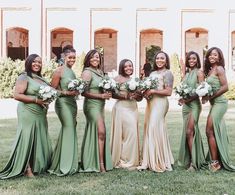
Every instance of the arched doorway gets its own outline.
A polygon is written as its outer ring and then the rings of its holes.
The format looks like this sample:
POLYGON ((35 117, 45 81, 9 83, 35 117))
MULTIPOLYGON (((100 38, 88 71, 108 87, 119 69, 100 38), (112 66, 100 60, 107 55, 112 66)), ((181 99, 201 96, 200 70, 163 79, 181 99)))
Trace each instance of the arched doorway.
POLYGON ((145 29, 140 32, 140 69, 142 69, 145 63, 151 62, 151 66, 152 65, 152 61, 156 51, 161 50, 163 46, 163 31, 162 31, 158 29, 145 29))
POLYGON ((67 45, 73 45, 73 31, 69 29, 65 28, 61 27, 63 28, 57 28, 51 31, 51 59, 54 59, 59 60, 61 56, 62 50, 63 47, 67 45))
POLYGON ((20 27, 13 27, 15 28, 11 28, 6 31, 6 44, 7 52, 6 50, 7 57, 9 57, 13 60, 19 59, 24 60, 28 55, 28 30, 20 27))
POLYGON ((102 48, 103 54, 103 67, 105 73, 110 72, 113 70, 117 71, 117 31, 113 29, 105 28, 103 29, 102 29, 95 31, 94 40, 94 48, 102 48))
POLYGON ((208 48, 208 32, 206 29, 202 28, 191 28, 185 32, 185 54, 190 51, 194 51, 198 53, 201 60, 201 63, 203 63, 204 58, 208 48))

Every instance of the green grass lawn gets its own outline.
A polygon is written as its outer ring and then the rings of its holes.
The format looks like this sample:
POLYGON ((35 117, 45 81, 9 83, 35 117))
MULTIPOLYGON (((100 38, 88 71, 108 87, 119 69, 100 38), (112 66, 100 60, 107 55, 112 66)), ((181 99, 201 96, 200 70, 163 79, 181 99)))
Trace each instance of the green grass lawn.
MULTIPOLYGON (((7 180, 0 180, 0 194, 221 194, 235 194, 235 173, 222 170, 215 173, 208 171, 188 172, 175 165, 175 170, 171 172, 159 173, 155 173, 151 171, 130 171, 122 169, 117 169, 103 174, 97 173, 79 173, 72 176, 61 177, 53 176, 46 174, 40 175, 33 179, 23 177, 7 180)), ((11 119, 7 120, 0 120, 0 169, 2 169, 8 159, 15 137, 16 131, 17 119, 11 119)), ((182 128, 182 120, 180 111, 170 111, 167 116, 168 131, 172 149, 175 160, 177 159, 182 128)), ((230 142, 231 156, 235 165, 235 135, 234 130, 235 108, 230 104, 228 113, 226 115, 226 120, 230 142)), ((55 113, 48 113, 49 133, 54 147, 60 128, 60 124, 55 113)), ((79 154, 81 145, 85 123, 85 119, 83 113, 79 111, 78 118, 78 125, 77 129, 79 148, 79 154)), ((206 152, 208 148, 206 142, 205 131, 205 123, 208 110, 206 110, 201 114, 200 123, 200 127, 205 148, 206 152)), ((143 113, 140 113, 140 141, 142 145, 143 131, 143 113)), ((107 130, 109 136, 111 113, 106 111, 107 130)))

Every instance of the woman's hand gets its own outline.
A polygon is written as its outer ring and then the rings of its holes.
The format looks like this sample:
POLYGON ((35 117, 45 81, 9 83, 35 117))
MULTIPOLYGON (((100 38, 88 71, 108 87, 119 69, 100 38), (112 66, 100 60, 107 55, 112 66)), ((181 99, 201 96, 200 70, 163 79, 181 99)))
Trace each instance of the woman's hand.
POLYGON ((72 91, 67 90, 69 91, 62 91, 62 94, 66 96, 76 96, 80 94, 79 91, 75 90, 70 90, 72 91))
POLYGON ((178 105, 182 106, 182 105, 186 103, 185 101, 186 100, 182 98, 178 100, 178 105))
POLYGON ((102 94, 101 95, 101 99, 107 99, 107 100, 111 98, 112 98, 112 93, 110 92, 106 92, 102 94))
POLYGON ((210 97, 206 95, 207 96, 203 96, 201 101, 202 103, 203 104, 204 104, 210 100, 210 97))
POLYGON ((50 102, 44 101, 41 99, 37 99, 36 97, 35 102, 35 103, 41 106, 46 109, 48 109, 49 103, 50 102))
POLYGON ((152 89, 150 89, 146 90, 143 94, 144 98, 147 100, 149 100, 153 93, 152 89))

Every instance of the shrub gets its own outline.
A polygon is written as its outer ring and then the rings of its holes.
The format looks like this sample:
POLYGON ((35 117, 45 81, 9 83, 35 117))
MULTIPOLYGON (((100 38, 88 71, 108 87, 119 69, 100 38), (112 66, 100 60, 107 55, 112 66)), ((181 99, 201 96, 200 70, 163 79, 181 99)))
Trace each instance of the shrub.
POLYGON ((229 92, 228 90, 225 94, 225 97, 230 100, 235 100, 235 83, 229 83, 229 92))
POLYGON ((4 58, 0 59, 0 98, 8 98, 13 96, 13 89, 15 85, 16 80, 18 76, 24 69, 24 61, 18 60, 14 61, 9 58, 4 58))
POLYGON ((174 53, 170 58, 171 70, 174 76, 174 87, 178 85, 180 84, 178 83, 180 83, 182 79, 181 74, 182 76, 182 68, 180 63, 179 60, 178 54, 174 53))
MULTIPOLYGON (((18 60, 14 61, 9 58, 4 58, 0 59, 0 98, 12 98, 13 96, 13 89, 15 85, 16 80, 20 73, 24 71, 24 61, 18 60)), ((49 60, 51 61, 46 61, 43 63, 42 72, 42 76, 49 82, 51 82, 52 75, 54 71, 59 65, 54 61, 56 60, 49 60)), ((80 56, 77 56, 77 59, 75 64, 73 67, 73 69, 77 77, 81 76, 81 75, 83 68, 83 63, 85 55, 84 51, 80 56)))

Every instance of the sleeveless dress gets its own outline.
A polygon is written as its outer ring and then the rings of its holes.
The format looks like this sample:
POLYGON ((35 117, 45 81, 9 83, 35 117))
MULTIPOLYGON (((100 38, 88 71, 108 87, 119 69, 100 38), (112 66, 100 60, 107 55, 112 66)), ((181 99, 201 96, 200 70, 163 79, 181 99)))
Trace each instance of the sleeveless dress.
MULTIPOLYGON (((39 105, 34 103, 28 103, 18 102, 17 112, 18 120, 17 134, 13 149, 10 156, 9 160, 6 165, 4 169, 0 173, 0 179, 5 179, 23 175, 27 167, 29 162, 33 173, 39 174, 47 170, 51 162, 51 156, 52 152, 51 143, 49 139, 48 131, 47 114, 47 109, 46 109, 39 105)), ((47 82, 40 77, 32 73, 32 78, 25 73, 19 76, 26 78, 28 82, 27 88, 24 94, 31 97, 37 97, 40 86, 47 85, 47 82), (41 81, 40 83, 37 80, 41 81), (32 79, 35 78, 36 80, 32 79)))
MULTIPOLYGON (((138 117, 138 111, 137 104, 135 100, 117 100, 113 108, 112 112, 111 133, 110 143, 113 165, 114 167, 119 168, 119 167, 124 168, 136 168, 139 164, 139 140, 138 117)), ((125 88, 125 82, 120 85, 120 94, 127 94, 127 90, 125 88)))
MULTIPOLYGON (((105 100, 88 98, 85 97, 83 107, 83 111, 85 115, 86 119, 86 123, 84 135, 82 144, 81 153, 81 172, 100 172, 99 148, 98 141, 98 120, 102 118, 104 119, 104 112, 105 100)), ((87 70, 91 72, 92 76, 92 78, 90 82, 87 90, 92 93, 102 93, 98 85, 103 78, 103 74, 99 73, 94 69, 89 67, 84 69, 87 70)), ((107 134, 106 132, 106 137, 104 149, 104 163, 106 170, 110 170, 113 169, 111 156, 110 149, 107 138, 107 134)))
MULTIPOLYGON (((211 116, 213 123, 215 139, 216 139, 216 143, 218 150, 220 160, 224 168, 225 169, 229 171, 235 171, 235 167, 231 163, 229 152, 229 144, 226 127, 224 118, 223 118, 225 113, 226 113, 228 105, 228 102, 226 98, 222 95, 215 98, 210 101, 211 106, 209 114, 211 116)), ((209 83, 212 87, 213 92, 215 92, 220 89, 221 85, 218 77, 214 75, 212 75, 207 78, 208 85, 209 83)), ((209 151, 207 156, 207 160, 211 160, 210 151, 209 151)))
MULTIPOLYGON (((76 130, 77 120, 76 122, 77 111, 77 107, 76 100, 74 96, 62 96, 56 99, 55 106, 55 111, 58 116, 62 126, 59 135, 57 143, 53 154, 51 168, 47 171, 58 176, 71 175, 78 171, 78 147, 76 130)), ((76 77, 72 69, 64 65, 64 71, 61 77, 59 86, 61 90, 68 90, 68 84, 71 80, 76 78, 76 77)))
MULTIPOLYGON (((157 172, 172 171, 172 165, 174 162, 173 156, 171 150, 166 127, 165 117, 168 111, 169 105, 167 96, 160 96, 155 94, 151 99, 147 101, 147 106, 145 112, 144 129, 143 152, 143 159, 140 167, 136 169, 149 169, 153 171, 157 172)), ((165 80, 165 75, 169 70, 164 71, 166 72, 158 73, 156 70, 149 75, 158 78, 159 84, 158 89, 160 90, 164 88, 165 80)))
MULTIPOLYGON (((191 162, 194 168, 199 169, 204 163, 205 165, 205 156, 203 146, 202 139, 198 126, 198 122, 201 110, 201 104, 199 98, 198 98, 188 103, 183 105, 182 111, 183 119, 183 129, 179 153, 179 157, 178 162, 179 166, 182 166, 187 167, 190 163, 191 162), (194 134, 193 138, 191 160, 187 141, 186 134, 188 123, 190 116, 192 116, 194 121, 194 134)), ((197 77, 198 69, 195 69, 190 72, 186 74, 185 79, 183 82, 194 89, 196 89, 197 85, 198 85, 198 81, 197 77)))

